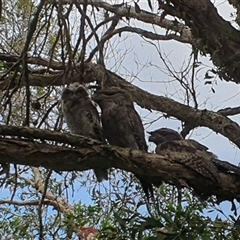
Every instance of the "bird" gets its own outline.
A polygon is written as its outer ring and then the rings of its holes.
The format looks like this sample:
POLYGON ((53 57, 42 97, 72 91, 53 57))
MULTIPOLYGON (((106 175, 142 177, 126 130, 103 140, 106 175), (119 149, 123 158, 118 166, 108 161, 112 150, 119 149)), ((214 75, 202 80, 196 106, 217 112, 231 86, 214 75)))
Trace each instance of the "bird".
MULTIPOLYGON (((96 108, 93 104, 84 86, 78 83, 73 83, 62 91, 61 102, 62 106, 62 110, 63 116, 72 134, 83 135, 81 136, 89 137, 96 140, 106 143, 106 142, 101 125, 100 117, 98 112, 96 108)), ((108 180, 108 174, 107 169, 99 167, 93 169, 95 173, 98 183, 104 180, 108 180)))
POLYGON ((205 177, 210 179, 215 182, 219 182, 219 175, 217 167, 214 164, 211 159, 213 154, 208 154, 206 150, 201 150, 192 143, 192 141, 184 140, 179 133, 171 129, 166 128, 162 128, 148 133, 150 134, 149 141, 153 142, 157 145, 155 151, 158 154, 162 154, 165 156, 167 156, 170 161, 179 163, 184 165, 194 170, 205 177))
MULTIPOLYGON (((140 117, 134 107, 133 100, 131 96, 128 91, 122 89, 117 87, 111 87, 109 88, 105 88, 97 91, 97 93, 93 96, 93 100, 100 106, 101 110, 101 117, 104 133, 110 145, 114 145, 116 146, 130 148, 147 152, 148 148, 145 138, 144 128, 140 117)), ((153 198, 153 188, 152 183, 148 181, 148 179, 141 176, 136 176, 139 180, 141 184, 148 201, 150 200, 150 194, 153 198)))
POLYGON ((185 165, 189 167, 199 173, 205 177, 210 178, 212 181, 217 182, 219 181, 219 172, 240 175, 240 168, 226 161, 219 160, 216 155, 209 151, 208 147, 192 139, 185 139, 176 131, 172 129, 168 128, 161 128, 154 131, 148 133, 150 134, 149 141, 155 143, 156 147, 155 152, 159 154, 167 155, 172 161, 180 163, 185 165))

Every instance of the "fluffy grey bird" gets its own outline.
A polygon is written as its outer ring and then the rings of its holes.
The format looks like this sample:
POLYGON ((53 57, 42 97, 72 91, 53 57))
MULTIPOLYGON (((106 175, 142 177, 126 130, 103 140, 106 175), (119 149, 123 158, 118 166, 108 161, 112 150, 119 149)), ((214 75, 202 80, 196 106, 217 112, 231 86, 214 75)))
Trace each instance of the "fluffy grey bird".
MULTIPOLYGON (((113 88, 103 89, 98 91, 92 99, 100 106, 101 110, 101 117, 104 133, 109 143, 109 144, 122 147, 126 147, 134 149, 142 150, 147 152, 147 145, 145 139, 144 130, 141 119, 134 107, 132 98, 128 92, 122 89, 115 87, 111 87, 113 88)), ((153 196, 153 189, 152 185, 148 180, 141 176, 137 176, 140 182, 148 200, 149 200, 150 194, 153 196)))
POLYGON ((225 161, 222 161, 217 158, 217 156, 210 152, 209 152, 207 147, 194 140, 190 139, 185 140, 179 133, 174 130, 167 128, 161 128, 151 132, 147 132, 150 134, 149 141, 155 143, 156 147, 155 152, 158 154, 162 154, 168 156, 170 160, 183 164, 189 167, 204 176, 214 181, 219 181, 219 172, 230 173, 234 173, 240 176, 240 168, 236 166, 225 161))
MULTIPOLYGON (((106 142, 100 122, 100 118, 97 110, 93 104, 85 88, 81 85, 77 83, 73 83, 69 88, 65 88, 62 93, 62 110, 64 118, 71 132, 71 133, 80 135, 92 138, 100 141, 104 143, 106 142)), ((98 182, 108 179, 107 169, 101 168, 95 168, 94 171, 98 182)))

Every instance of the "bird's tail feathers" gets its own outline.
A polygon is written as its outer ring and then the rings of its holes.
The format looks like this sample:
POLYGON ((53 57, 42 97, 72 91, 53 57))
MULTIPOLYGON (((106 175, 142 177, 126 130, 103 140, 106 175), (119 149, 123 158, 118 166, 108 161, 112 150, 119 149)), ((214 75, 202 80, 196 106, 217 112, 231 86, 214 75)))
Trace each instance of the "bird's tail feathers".
POLYGON ((94 171, 96 177, 98 182, 102 182, 104 180, 108 180, 108 173, 106 169, 100 168, 95 168, 94 171))
POLYGON ((140 182, 146 197, 148 202, 149 202, 150 197, 154 199, 153 186, 149 181, 148 183, 145 179, 139 178, 138 178, 140 182))

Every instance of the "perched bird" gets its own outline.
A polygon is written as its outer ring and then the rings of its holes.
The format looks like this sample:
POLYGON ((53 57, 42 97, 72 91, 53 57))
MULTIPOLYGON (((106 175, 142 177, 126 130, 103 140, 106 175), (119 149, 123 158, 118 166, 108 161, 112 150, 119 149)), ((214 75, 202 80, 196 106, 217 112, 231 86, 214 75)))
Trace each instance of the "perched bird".
MULTIPOLYGON (((103 130, 100 124, 100 118, 97 110, 93 104, 85 88, 81 85, 77 83, 73 83, 69 88, 65 88, 62 93, 62 110, 64 118, 71 132, 71 133, 80 135, 92 138, 100 141, 106 143, 105 136, 104 138, 103 130)), ((107 169, 98 167, 94 169, 95 174, 98 182, 108 179, 107 169)))
MULTIPOLYGON (((143 124, 139 115, 135 109, 133 103, 131 96, 128 92, 122 89, 115 87, 104 89, 98 91, 92 99, 100 106, 101 110, 101 117, 104 133, 109 143, 109 144, 117 146, 124 147, 141 150, 147 152, 147 145, 145 139, 143 124)), ((147 198, 149 201, 150 193, 153 197, 153 186, 148 180, 141 176, 137 176, 141 184, 147 198)))
POLYGON ((213 155, 208 153, 204 150, 199 150, 193 143, 192 145, 192 140, 190 141, 182 139, 181 135, 171 129, 163 128, 157 130, 153 132, 149 132, 150 136, 148 141, 153 142, 157 145, 155 152, 158 154, 162 154, 168 157, 170 161, 177 162, 185 165, 199 173, 204 176, 211 179, 212 181, 217 182, 219 181, 218 170, 214 164, 211 159, 213 155))
POLYGON ((167 128, 161 128, 151 132, 147 132, 150 134, 149 141, 156 143, 155 153, 168 156, 170 160, 183 164, 189 167, 204 176, 214 181, 219 181, 219 172, 230 173, 234 173, 240 176, 240 168, 228 162, 219 160, 216 155, 208 151, 207 147, 194 140, 190 139, 185 140, 179 133, 171 129, 167 128))

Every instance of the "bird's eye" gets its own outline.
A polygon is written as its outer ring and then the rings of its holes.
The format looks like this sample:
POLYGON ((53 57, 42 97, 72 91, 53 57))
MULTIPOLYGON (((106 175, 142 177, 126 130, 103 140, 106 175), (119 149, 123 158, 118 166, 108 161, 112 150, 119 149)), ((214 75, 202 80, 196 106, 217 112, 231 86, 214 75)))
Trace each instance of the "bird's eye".
POLYGON ((75 93, 80 95, 84 97, 87 97, 88 95, 88 94, 84 88, 82 87, 80 87, 76 89, 75 93))
POLYGON ((108 93, 105 95, 111 96, 115 95, 115 93, 108 93))
POLYGON ((66 88, 66 89, 63 90, 62 95, 62 99, 64 100, 69 97, 72 93, 72 91, 66 88))

